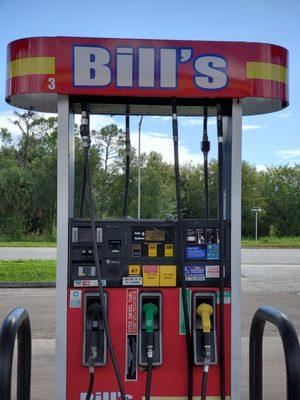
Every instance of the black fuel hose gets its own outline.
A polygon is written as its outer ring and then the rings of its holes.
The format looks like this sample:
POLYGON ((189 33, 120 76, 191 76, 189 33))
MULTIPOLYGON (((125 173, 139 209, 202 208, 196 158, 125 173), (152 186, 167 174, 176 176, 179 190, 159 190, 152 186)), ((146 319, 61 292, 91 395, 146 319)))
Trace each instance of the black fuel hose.
POLYGON ((153 361, 153 357, 147 357, 147 364, 148 362, 147 369, 146 385, 145 396, 145 400, 150 400, 151 396, 151 389, 152 377, 153 361))
POLYGON ((104 289, 103 289, 101 272, 99 256, 97 244, 96 231, 96 226, 94 212, 94 207, 92 191, 90 174, 89 163, 89 148, 84 146, 84 158, 86 173, 86 181, 87 197, 88 201, 91 224, 91 228, 93 244, 93 250, 95 261, 97 281, 98 281, 98 288, 101 308, 102 308, 104 330, 107 338, 107 342, 110 355, 113 365, 121 396, 122 400, 126 400, 126 398, 123 384, 120 371, 116 357, 110 333, 107 315, 107 312, 104 295, 104 289))
POLYGON ((206 371, 204 370, 202 375, 201 390, 201 400, 206 400, 207 385, 207 381, 208 371, 206 371))
POLYGON ((180 181, 179 161, 178 146, 178 129, 177 108, 175 97, 172 101, 172 122, 173 134, 174 156, 175 183, 176 193, 177 216, 178 226, 178 236, 177 240, 178 256, 178 263, 180 267, 180 274, 182 302, 184 318, 187 355, 188 373, 188 400, 193 400, 193 361, 191 337, 188 306, 187 301, 187 292, 185 276, 184 257, 183 249, 184 247, 183 234, 182 211, 180 181))
POLYGON ((131 147, 130 134, 130 112, 129 105, 126 105, 125 122, 125 176, 125 183, 124 204, 123 214, 124 218, 128 218, 129 198, 129 194, 130 172, 130 151, 131 147))
POLYGON ((203 137, 201 143, 201 150, 203 154, 204 160, 204 176, 205 198, 205 218, 209 220, 209 186, 208 165, 208 154, 210 150, 210 142, 208 138, 207 123, 208 121, 207 106, 204 106, 203 125, 203 137))
MULTIPOLYGON (((108 348, 118 384, 120 393, 122 400, 126 400, 126 398, 123 384, 119 367, 115 353, 112 341, 108 322, 107 311, 104 294, 98 249, 96 234, 96 226, 94 209, 94 205, 90 172, 89 163, 90 134, 89 127, 89 116, 87 104, 82 104, 82 122, 80 128, 80 132, 83 143, 83 156, 84 168, 83 179, 84 179, 81 197, 83 205, 84 195, 83 189, 85 189, 87 193, 87 198, 90 217, 94 258, 96 270, 96 276, 98 283, 98 288, 100 304, 102 311, 104 330, 106 335, 108 348)), ((94 384, 94 378, 92 378, 90 373, 90 384, 94 384)), ((102 256, 102 249, 100 249, 101 258, 102 256)), ((93 385, 91 390, 93 390, 93 385)))
POLYGON ((88 391, 86 396, 86 400, 90 400, 92 393, 94 385, 94 372, 90 372, 89 375, 90 376, 89 380, 89 384, 88 391))

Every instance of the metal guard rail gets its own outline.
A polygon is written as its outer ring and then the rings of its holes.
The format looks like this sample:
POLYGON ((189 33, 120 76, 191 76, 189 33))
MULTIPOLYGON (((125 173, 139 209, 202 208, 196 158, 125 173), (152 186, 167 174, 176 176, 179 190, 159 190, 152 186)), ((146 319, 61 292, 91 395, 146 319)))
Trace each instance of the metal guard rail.
POLYGON ((9 313, 3 321, 0 330, 0 400, 11 400, 11 392, 12 370, 14 347, 16 336, 18 339, 17 375, 17 400, 30 400, 31 367, 31 334, 30 319, 26 310, 22 308, 16 308, 9 313))
POLYGON ((262 400, 262 350, 263 336, 265 325, 267 321, 275 325, 281 337, 284 352, 286 369, 286 382, 287 386, 286 391, 286 400, 300 400, 300 351, 297 333, 293 323, 284 313, 277 309, 270 306, 262 306, 255 313, 251 324, 249 348, 249 400, 262 400))

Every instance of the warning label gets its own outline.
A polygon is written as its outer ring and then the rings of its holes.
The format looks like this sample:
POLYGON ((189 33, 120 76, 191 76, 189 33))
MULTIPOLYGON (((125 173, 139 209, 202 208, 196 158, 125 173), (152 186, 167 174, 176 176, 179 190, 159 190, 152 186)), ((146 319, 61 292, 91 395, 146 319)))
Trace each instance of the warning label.
POLYGON ((137 321, 138 315, 137 316, 138 309, 137 311, 138 305, 138 298, 137 300, 138 294, 138 290, 136 289, 127 289, 127 334, 137 334, 137 321))
POLYGON ((81 298, 81 291, 79 290, 71 290, 70 293, 70 302, 69 304, 70 308, 81 308, 82 299, 81 298))
POLYGON ((217 265, 212 265, 208 266, 207 264, 206 269, 206 278, 219 278, 220 275, 219 270, 219 266, 217 265))
POLYGON ((132 289, 128 288, 126 292, 126 302, 127 306, 126 313, 126 350, 125 381, 137 381, 137 367, 138 363, 137 356, 137 344, 138 322, 138 289, 132 289))
MULTIPOLYGON (((231 302, 231 292, 227 291, 224 294, 224 304, 230 304, 231 302)), ((220 304, 220 294, 221 293, 217 292, 217 304, 220 304)))

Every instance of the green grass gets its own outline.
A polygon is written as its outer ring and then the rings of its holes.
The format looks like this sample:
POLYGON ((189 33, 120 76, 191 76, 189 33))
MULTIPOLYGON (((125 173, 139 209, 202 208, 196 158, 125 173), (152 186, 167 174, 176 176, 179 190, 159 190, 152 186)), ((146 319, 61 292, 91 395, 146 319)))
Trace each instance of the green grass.
POLYGON ((0 261, 0 282, 36 282, 55 281, 55 274, 56 260, 6 260, 4 261, 0 261))
POLYGON ((268 237, 263 237, 259 238, 257 244, 254 239, 252 239, 246 238, 242 240, 242 247, 257 248, 300 248, 300 236, 295 236, 297 237, 283 237, 279 238, 275 237, 272 238, 268 237))
MULTIPOLYGON (((264 248, 264 247, 271 248, 300 248, 300 235, 295 237, 283 237, 279 238, 275 237, 263 237, 259 238, 257 244, 253 238, 242 238, 242 247, 251 247, 264 248)), ((19 240, 10 240, 6 237, 0 236, 0 247, 56 247, 56 242, 54 239, 48 240, 44 237, 38 236, 33 236, 19 240)))

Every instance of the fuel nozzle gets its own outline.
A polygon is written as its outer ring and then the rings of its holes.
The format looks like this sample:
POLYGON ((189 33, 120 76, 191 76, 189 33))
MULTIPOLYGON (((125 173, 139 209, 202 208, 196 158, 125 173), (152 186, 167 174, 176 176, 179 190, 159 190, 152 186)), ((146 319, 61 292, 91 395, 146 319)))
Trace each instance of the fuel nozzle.
POLYGON ((154 338, 154 321, 155 317, 158 313, 158 307, 154 304, 150 302, 144 304, 142 310, 145 317, 145 326, 147 334, 147 354, 148 358, 153 358, 154 338))
POLYGON ((203 128, 203 137, 201 143, 201 150, 203 154, 207 156, 210 150, 210 142, 208 138, 207 123, 208 115, 207 111, 207 107, 205 105, 204 109, 204 113, 203 128))
POLYGON ((200 318, 202 323, 202 327, 204 339, 205 357, 205 365, 210 363, 211 357, 211 338, 209 334, 210 334, 212 328, 211 319, 212 318, 210 318, 213 313, 213 308, 210 304, 206 303, 202 303, 197 307, 196 311, 200 318))
POLYGON ((89 112, 87 104, 83 103, 82 106, 81 117, 80 134, 83 142, 83 146, 89 148, 91 143, 90 136, 89 117, 89 112))
POLYGON ((88 307, 88 313, 91 323, 91 332, 90 351, 90 355, 88 361, 90 372, 94 372, 94 367, 95 359, 97 358, 98 348, 98 338, 100 325, 101 309, 100 305, 98 303, 94 303, 88 307))

